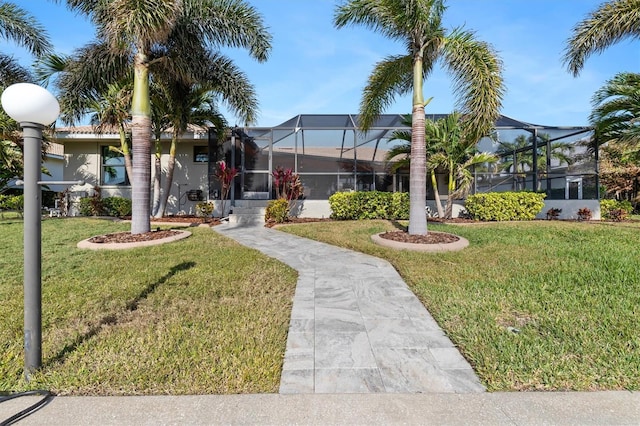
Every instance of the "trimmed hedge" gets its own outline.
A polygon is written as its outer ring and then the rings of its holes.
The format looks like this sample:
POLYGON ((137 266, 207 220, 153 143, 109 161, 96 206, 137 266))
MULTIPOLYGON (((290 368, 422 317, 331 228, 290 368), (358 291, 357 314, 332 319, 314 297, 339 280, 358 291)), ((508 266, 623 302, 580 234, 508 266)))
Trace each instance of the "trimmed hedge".
POLYGON ((465 208, 474 220, 488 221, 509 221, 532 220, 543 210, 545 194, 530 192, 495 192, 491 193, 484 193, 472 195, 468 197, 465 203, 465 208))
POLYGON ((397 192, 365 191, 357 192, 338 192, 329 197, 329 204, 332 212, 331 218, 339 220, 389 219, 405 220, 409 218, 409 194, 397 192))

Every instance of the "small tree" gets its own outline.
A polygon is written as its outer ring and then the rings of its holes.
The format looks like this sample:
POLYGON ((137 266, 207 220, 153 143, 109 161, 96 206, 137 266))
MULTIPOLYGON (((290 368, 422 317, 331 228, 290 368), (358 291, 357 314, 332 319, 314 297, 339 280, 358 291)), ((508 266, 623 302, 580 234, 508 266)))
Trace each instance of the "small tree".
POLYGON ((225 161, 220 161, 217 163, 215 177, 220 183, 221 187, 221 217, 224 217, 225 209, 225 202, 234 179, 237 176, 238 172, 237 168, 227 166, 225 161))

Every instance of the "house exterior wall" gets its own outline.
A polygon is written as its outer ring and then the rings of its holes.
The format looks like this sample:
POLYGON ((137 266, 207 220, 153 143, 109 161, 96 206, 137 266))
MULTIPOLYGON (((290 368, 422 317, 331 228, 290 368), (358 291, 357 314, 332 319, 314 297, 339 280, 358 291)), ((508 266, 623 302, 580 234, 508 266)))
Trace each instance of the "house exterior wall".
MULTIPOLYGON (((115 196, 127 198, 131 198, 131 186, 125 185, 101 185, 101 146, 117 145, 119 141, 113 138, 97 138, 95 139, 76 139, 65 142, 64 169, 62 179, 69 181, 83 180, 86 185, 74 185, 69 187, 70 195, 70 215, 78 215, 78 201, 81 197, 92 196, 95 187, 99 187, 103 198, 115 196)), ((194 146, 207 146, 206 140, 197 140, 179 142, 177 147, 173 183, 170 190, 166 214, 195 214, 195 207, 198 201, 188 200, 187 191, 194 190, 202 190, 203 201, 207 201, 208 183, 207 170, 208 164, 194 161, 194 146)), ((164 178, 169 162, 169 149, 171 144, 167 141, 163 141, 162 146, 161 166, 164 178)), ((152 180, 155 175, 155 155, 151 155, 152 171, 152 180)))

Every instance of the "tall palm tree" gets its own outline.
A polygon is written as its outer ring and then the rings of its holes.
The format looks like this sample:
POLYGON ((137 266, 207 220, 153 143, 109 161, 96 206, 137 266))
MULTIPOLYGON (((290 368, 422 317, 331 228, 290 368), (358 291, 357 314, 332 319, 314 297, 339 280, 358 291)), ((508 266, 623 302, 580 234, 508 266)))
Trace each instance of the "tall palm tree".
MULTIPOLYGON (((48 40, 47 34, 43 26, 38 23, 35 18, 23 9, 12 3, 8 2, 0 2, 0 39, 12 40, 20 46, 24 47, 33 55, 37 57, 47 52, 51 49, 51 45, 48 40)), ((30 73, 13 58, 0 52, 0 88, 19 82, 30 81, 31 79, 30 73)))
POLYGON ((352 24, 363 25, 405 44, 407 51, 402 55, 390 56, 377 63, 364 90, 360 106, 360 128, 365 131, 371 127, 377 118, 396 96, 412 92, 412 129, 410 175, 410 205, 409 234, 422 235, 427 233, 426 211, 426 168, 424 134, 425 111, 424 107, 423 82, 439 61, 452 74, 459 100, 459 107, 465 117, 465 132, 469 133, 469 138, 477 140, 488 132, 497 118, 504 90, 503 85, 501 62, 490 45, 475 39, 471 32, 458 28, 448 32, 442 25, 442 18, 446 8, 443 0, 349 0, 338 6, 334 15, 334 24, 339 28, 352 24))
POLYGON ((575 26, 565 48, 564 62, 568 69, 574 76, 578 75, 584 66, 586 60, 594 53, 601 53, 612 45, 625 39, 638 39, 640 32, 640 0, 611 0, 601 4, 584 19, 575 26))
MULTIPOLYGON (((246 48, 256 60, 265 61, 271 46, 271 37, 264 26, 261 17, 254 8, 242 0, 160 0, 152 2, 134 2, 123 0, 104 2, 96 0, 66 0, 70 7, 89 16, 97 27, 98 38, 107 49, 105 55, 113 55, 122 59, 133 58, 133 94, 131 102, 133 158, 132 221, 131 232, 135 234, 149 232, 150 226, 151 129, 150 73, 167 74, 182 82, 196 82, 206 78, 201 62, 212 57, 211 47, 228 46, 246 48)), ((254 119, 254 107, 249 110, 242 110, 248 123, 254 119)), ((102 68, 104 64, 96 64, 94 70, 102 68)), ((233 99, 226 99, 231 104, 233 99)))

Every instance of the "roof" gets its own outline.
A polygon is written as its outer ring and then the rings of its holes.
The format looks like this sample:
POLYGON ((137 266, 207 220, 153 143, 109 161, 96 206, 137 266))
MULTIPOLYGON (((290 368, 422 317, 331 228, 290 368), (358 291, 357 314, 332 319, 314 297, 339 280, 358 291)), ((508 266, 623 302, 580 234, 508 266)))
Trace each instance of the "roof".
MULTIPOLYGON (((359 116, 355 114, 299 114, 276 126, 270 127, 249 127, 244 130, 252 137, 263 137, 273 132, 274 143, 285 138, 295 132, 309 130, 330 130, 353 131, 359 133, 359 143, 389 138, 392 131, 411 128, 403 124, 405 116, 401 114, 382 114, 365 134, 359 131, 359 116)), ((518 130, 565 134, 576 134, 592 130, 586 126, 550 126, 535 124, 500 115, 495 124, 495 131, 518 130)), ((436 120, 444 118, 449 114, 426 114, 427 119, 436 120)))

